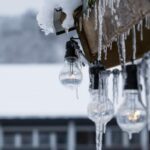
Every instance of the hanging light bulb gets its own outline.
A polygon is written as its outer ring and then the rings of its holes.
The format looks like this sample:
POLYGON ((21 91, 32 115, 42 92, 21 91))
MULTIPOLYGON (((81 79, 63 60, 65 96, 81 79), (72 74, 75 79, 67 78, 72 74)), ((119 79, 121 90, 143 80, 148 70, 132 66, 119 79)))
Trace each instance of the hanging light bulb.
POLYGON ((110 71, 101 71, 99 77, 99 85, 98 89, 92 89, 91 92, 92 101, 88 106, 88 114, 90 119, 95 122, 101 122, 104 126, 113 118, 114 112, 113 104, 108 97, 108 80, 110 73, 110 71))
POLYGON ((92 100, 92 101, 88 106, 88 117, 95 123, 96 127, 96 148, 97 150, 101 150, 102 148, 102 140, 103 134, 105 131, 105 127, 108 122, 112 119, 114 113, 113 109, 113 105, 109 99, 108 98, 107 91, 108 93, 108 83, 107 83, 110 72, 108 71, 104 71, 104 67, 98 62, 97 64, 90 68, 90 79, 91 83, 90 88, 90 93, 92 100), (102 71, 103 71, 103 73, 99 73, 102 71))
POLYGON ((145 109, 142 103, 141 103, 139 90, 138 89, 137 72, 137 66, 133 64, 132 65, 128 65, 126 68, 126 72, 127 74, 125 86, 124 91, 124 101, 118 110, 117 116, 116 116, 118 124, 122 130, 127 132, 129 133, 129 137, 131 140, 133 132, 134 133, 138 133, 145 127, 147 119, 147 114, 145 109))
POLYGON ((66 87, 72 88, 74 89, 75 88, 81 83, 82 79, 82 73, 79 67, 79 63, 78 59, 79 61, 78 55, 76 49, 77 47, 78 49, 78 45, 76 41, 71 40, 67 42, 66 46, 65 63, 63 68, 61 72, 60 71, 59 80, 61 81, 62 85, 64 85, 66 87))

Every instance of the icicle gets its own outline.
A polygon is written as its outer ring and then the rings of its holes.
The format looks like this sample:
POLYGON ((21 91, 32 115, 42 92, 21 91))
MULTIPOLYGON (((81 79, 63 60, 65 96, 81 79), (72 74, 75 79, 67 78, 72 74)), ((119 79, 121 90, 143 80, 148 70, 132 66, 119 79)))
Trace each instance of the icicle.
POLYGON ((140 23, 140 29, 141 35, 140 33, 141 41, 143 41, 143 20, 141 20, 140 23))
POLYGON ((124 34, 124 39, 127 40, 128 33, 126 31, 124 34))
POLYGON ((105 56, 105 60, 107 60, 107 50, 108 52, 107 47, 105 47, 104 50, 105 56))
POLYGON ((117 8, 119 8, 120 2, 120 0, 117 0, 117 8))
POLYGON ((118 27, 120 27, 120 24, 118 15, 116 13, 115 18, 117 26, 118 27))
POLYGON ((106 0, 105 2, 107 7, 109 5, 108 1, 110 0, 106 0))
POLYGON ((147 15, 145 18, 145 27, 148 29, 150 29, 150 16, 147 15))
POLYGON ((111 12, 112 16, 114 13, 114 0, 110 0, 110 4, 111 12))
POLYGON ((130 34, 130 28, 127 32, 128 37, 130 34))
POLYGON ((97 3, 96 1, 94 6, 95 16, 95 30, 97 30, 98 26, 98 21, 97 23, 98 17, 98 8, 97 3))
POLYGON ((86 14, 84 12, 83 14, 83 18, 85 21, 86 17, 86 14))
POLYGON ((87 10, 86 20, 89 20, 91 9, 89 7, 87 10))
POLYGON ((133 54, 133 58, 131 59, 135 60, 136 58, 136 29, 134 24, 132 31, 132 44, 133 54))
POLYGON ((113 70, 113 98, 114 104, 118 104, 118 100, 119 86, 119 77, 120 71, 118 69, 114 69, 116 70, 113 70))
POLYGON ((110 44, 110 48, 112 51, 112 46, 113 42, 111 40, 110 44))
POLYGON ((120 61, 121 65, 123 70, 125 71, 126 57, 126 52, 125 39, 125 35, 123 34, 121 34, 118 39, 118 49, 120 61))
POLYGON ((133 139, 132 138, 132 133, 128 133, 129 135, 129 140, 133 139))
POLYGON ((103 102, 105 102, 108 98, 108 79, 110 75, 110 71, 104 71, 100 73, 100 84, 101 88, 100 86, 101 93, 100 94, 102 95, 99 95, 103 98, 103 102))
POLYGON ((104 135, 106 132, 106 124, 104 124, 103 127, 104 128, 103 131, 104 135))
POLYGON ((102 150, 102 141, 103 137, 102 124, 100 123, 96 123, 96 150, 102 150))
POLYGON ((137 30, 140 31, 140 36, 142 42, 143 39, 143 20, 141 20, 137 26, 137 30))
POLYGON ((102 0, 102 7, 101 5, 102 11, 102 15, 104 16, 106 8, 106 4, 104 0, 102 0))
POLYGON ((140 25, 141 27, 140 21, 137 26, 137 30, 140 31, 140 25))
POLYGON ((98 16, 98 20, 99 24, 98 22, 99 27, 98 40, 99 38, 98 43, 98 60, 101 60, 102 48, 103 47, 102 44, 103 30, 103 20, 102 7, 102 0, 99 0, 99 4, 98 9, 99 11, 98 16))

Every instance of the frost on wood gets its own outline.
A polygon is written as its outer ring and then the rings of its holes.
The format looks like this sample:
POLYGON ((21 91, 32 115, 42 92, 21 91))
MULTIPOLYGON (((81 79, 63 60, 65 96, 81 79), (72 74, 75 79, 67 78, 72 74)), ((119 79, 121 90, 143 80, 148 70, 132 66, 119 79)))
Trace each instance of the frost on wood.
POLYGON ((74 10, 82 4, 81 1, 82 0, 45 0, 44 3, 44 4, 39 13, 37 16, 37 20, 39 25, 41 28, 45 33, 47 36, 49 33, 53 33, 55 32, 54 23, 53 25, 54 17, 54 9, 58 8, 62 8, 63 11, 66 15, 66 17, 63 23, 62 22, 62 26, 66 29, 68 29, 74 25, 74 21, 73 16, 74 10))

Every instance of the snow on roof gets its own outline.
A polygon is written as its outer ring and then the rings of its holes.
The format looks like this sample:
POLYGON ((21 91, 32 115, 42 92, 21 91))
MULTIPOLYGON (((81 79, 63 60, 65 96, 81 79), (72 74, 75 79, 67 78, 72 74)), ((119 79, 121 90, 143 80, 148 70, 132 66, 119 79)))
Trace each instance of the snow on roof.
POLYGON ((45 117, 55 118, 62 117, 86 117, 87 115, 86 109, 90 99, 89 96, 88 91, 89 83, 88 70, 86 67, 83 71, 84 80, 83 80, 82 84, 79 88, 79 100, 76 99, 76 92, 69 89, 64 88, 60 83, 58 77, 59 73, 63 66, 64 65, 0 65, 0 118, 7 117, 7 118, 22 117, 40 117, 38 118, 45 117))

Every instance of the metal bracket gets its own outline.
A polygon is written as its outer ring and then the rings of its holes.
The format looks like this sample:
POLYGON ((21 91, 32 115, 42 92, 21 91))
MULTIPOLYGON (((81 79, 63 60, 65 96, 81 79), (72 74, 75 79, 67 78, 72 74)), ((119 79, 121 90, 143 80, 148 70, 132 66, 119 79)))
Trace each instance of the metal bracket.
MULTIPOLYGON (((62 27, 62 23, 66 16, 65 15, 62 10, 62 8, 56 8, 54 11, 54 25, 56 33, 56 35, 60 35, 65 33, 66 32, 64 28, 62 27)), ((74 26, 72 27, 67 31, 69 32, 74 30, 77 28, 74 26)))

